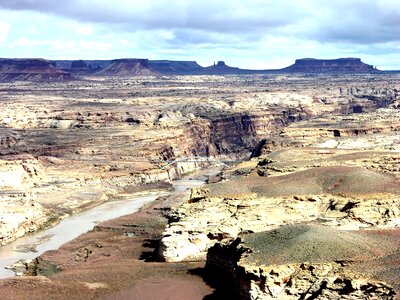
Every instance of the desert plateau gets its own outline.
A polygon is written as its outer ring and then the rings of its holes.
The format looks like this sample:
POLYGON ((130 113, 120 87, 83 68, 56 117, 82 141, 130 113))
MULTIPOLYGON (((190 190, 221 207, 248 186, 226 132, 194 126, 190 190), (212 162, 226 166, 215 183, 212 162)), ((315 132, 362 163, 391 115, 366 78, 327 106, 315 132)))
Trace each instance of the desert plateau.
POLYGON ((14 251, 30 255, 4 266, 16 273, 17 277, 5 274, 0 282, 1 299, 399 299, 400 195, 400 85, 400 75, 395 72, 382 72, 355 59, 342 59, 329 61, 299 60, 292 66, 281 70, 252 71, 228 67, 223 61, 204 69, 194 62, 154 61, 135 59, 121 59, 106 61, 83 61, 9 60, 1 67, 0 100, 0 237, 2 262, 14 251), (83 229, 67 238, 68 227, 40 237, 34 242, 28 239, 77 217, 75 225, 83 229), (112 215, 113 206, 103 208, 86 229, 83 225, 89 217, 83 213, 110 203, 119 203, 119 215, 112 215), (55 248, 40 250, 43 243, 56 238, 61 240, 55 248), (135 209, 126 203, 144 200, 135 209))

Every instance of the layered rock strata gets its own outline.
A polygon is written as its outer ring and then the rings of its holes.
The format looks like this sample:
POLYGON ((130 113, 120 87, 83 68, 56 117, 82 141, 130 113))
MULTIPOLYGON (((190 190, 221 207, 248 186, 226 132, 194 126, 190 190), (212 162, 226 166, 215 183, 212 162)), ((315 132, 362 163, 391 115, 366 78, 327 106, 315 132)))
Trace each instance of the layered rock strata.
MULTIPOLYGON (((0 84, 1 107, 0 114, 1 155, 4 160, 4 172, 17 179, 17 185, 3 179, 2 194, 32 190, 31 203, 48 218, 45 223, 106 201, 128 197, 143 184, 158 181, 169 181, 185 173, 210 164, 192 159, 185 162, 179 160, 199 156, 228 163, 254 155, 253 159, 242 163, 210 179, 211 184, 205 188, 193 190, 191 199, 179 207, 145 210, 141 216, 164 213, 170 221, 162 236, 160 253, 166 261, 200 260, 200 263, 151 264, 159 270, 173 265, 187 273, 188 266, 201 266, 208 254, 209 266, 223 260, 212 256, 214 249, 242 241, 245 249, 255 249, 244 237, 254 237, 255 244, 271 234, 278 233, 277 242, 288 243, 279 236, 279 227, 311 225, 319 228, 309 230, 326 239, 305 245, 295 238, 293 245, 316 248, 325 244, 332 246, 345 240, 359 252, 355 253, 342 248, 332 256, 320 255, 322 259, 305 256, 293 261, 287 258, 300 251, 293 251, 280 261, 272 261, 272 256, 249 256, 250 261, 237 254, 231 264, 248 268, 240 285, 244 297, 296 296, 306 298, 331 297, 384 297, 391 299, 398 290, 398 267, 399 185, 399 157, 396 151, 397 132, 396 109, 398 77, 376 74, 331 76, 315 74, 311 76, 286 75, 272 76, 216 76, 124 78, 98 77, 82 82, 54 83, 37 85, 33 83, 0 84), (384 236, 388 240, 381 243, 389 252, 381 248, 373 234, 384 236), (365 126, 365 132, 355 134, 345 133, 365 126), (335 230, 360 230, 356 233, 340 233, 335 230), (300 138, 308 129, 312 128, 307 138, 300 138), (366 256, 356 256, 365 249, 366 256), (316 86, 316 82, 330 82, 316 86)), ((59 251, 46 253, 40 267, 49 277, 63 269, 53 285, 48 277, 40 284, 81 296, 76 290, 83 289, 87 295, 101 295, 88 287, 98 286, 118 290, 120 278, 125 278, 128 287, 132 287, 131 274, 142 279, 143 271, 155 273, 140 260, 156 259, 154 246, 165 223, 152 220, 139 227, 136 221, 125 221, 117 226, 98 226, 89 245, 85 239, 73 242, 59 251), (132 251, 129 237, 151 252, 143 255, 135 250, 137 261, 131 265, 132 251), (134 238, 142 232, 152 232, 151 241, 134 238), (115 250, 123 259, 117 262, 106 257, 115 250), (106 249, 100 241, 106 235, 110 236, 106 249), (116 227, 128 235, 115 234, 116 227), (124 252, 120 252, 120 241, 124 241, 124 252)), ((17 225, 25 231, 42 216, 38 214, 27 223, 17 225)), ((14 198, 9 207, 19 213, 22 200, 14 198)), ((26 279, 8 281, 4 289, 15 288, 26 279)), ((265 252, 269 248, 262 244, 253 254, 265 252)), ((156 188, 168 187, 168 184, 152 184, 156 188)), ((300 230, 299 238, 306 238, 308 234, 300 230)))
POLYGON ((287 224, 293 224, 313 221, 321 224, 348 229, 373 228, 392 228, 400 225, 400 191, 398 187, 398 181, 389 176, 384 176, 374 172, 350 167, 327 167, 311 169, 291 174, 272 177, 252 177, 242 180, 235 180, 212 185, 201 191, 194 190, 191 202, 181 206, 168 215, 172 221, 167 228, 161 241, 160 253, 166 261, 196 260, 204 258, 209 248, 219 241, 229 237, 234 238, 244 232, 258 232, 287 224), (364 182, 368 187, 363 186, 352 188, 358 182, 364 182), (377 180, 382 184, 381 188, 374 187, 377 180))
MULTIPOLYGON (((23 84, 3 85, 0 93, 3 98, 0 117, 0 152, 10 166, 14 164, 13 178, 18 175, 18 180, 11 180, 20 194, 30 190, 37 196, 38 220, 36 228, 49 225, 61 218, 78 211, 109 200, 123 197, 137 186, 162 181, 169 181, 210 163, 190 158, 199 157, 231 161, 248 157, 262 135, 267 135, 284 124, 290 122, 289 116, 278 108, 264 114, 258 107, 259 102, 270 103, 272 96, 257 101, 247 100, 252 106, 241 105, 238 98, 235 104, 228 101, 206 97, 199 103, 197 98, 192 96, 183 103, 178 95, 166 99, 155 97, 129 95, 140 87, 145 92, 156 94, 165 87, 155 91, 153 85, 143 86, 148 80, 121 80, 101 82, 88 82, 52 83, 47 85, 23 84), (22 163, 19 159, 28 153, 32 159, 22 163), (40 176, 34 175, 40 164, 40 176), (254 113, 244 111, 250 106, 254 113), (188 157, 188 161, 178 161, 188 157)), ((15 230, 4 229, 2 241, 9 241, 19 236, 16 232, 33 231, 32 227, 20 223, 15 230)), ((305 118, 309 114, 306 109, 297 109, 292 112, 298 118, 305 118)), ((202 79, 192 89, 196 91, 209 84, 208 79, 202 79)), ((297 106, 300 96, 296 96, 294 100, 286 104, 279 100, 284 106, 297 106)), ((8 208, 18 210, 19 200, 7 204, 8 208)), ((176 84, 186 86, 186 80, 182 83, 178 80, 176 84)), ((208 88, 203 92, 208 94, 208 88)), ((4 228, 8 226, 5 220, 4 228)), ((13 229, 15 224, 9 224, 13 229)))
MULTIPOLYGON (((382 86, 391 86, 396 78, 377 79, 372 91, 359 88, 368 77, 360 79, 360 83, 347 83, 351 78, 344 77, 337 81, 334 88, 321 88, 317 96, 309 77, 294 77, 290 79, 292 92, 282 87, 282 78, 257 76, 242 78, 238 76, 225 77, 185 76, 167 78, 103 79, 96 81, 39 84, 29 83, 1 84, 0 93, 2 98, 0 120, 0 153, 19 163, 17 158, 28 153, 37 161, 27 164, 28 169, 39 163, 42 175, 30 183, 23 180, 19 189, 23 191, 32 190, 42 211, 52 220, 103 202, 124 196, 136 186, 159 181, 169 181, 210 163, 189 159, 198 156, 228 163, 249 157, 259 142, 281 133, 281 138, 291 141, 282 129, 291 123, 315 117, 322 114, 353 113, 355 94, 363 96, 356 100, 363 103, 364 112, 374 109, 385 102, 367 99, 364 95, 374 95, 383 100, 386 96, 388 104, 397 97, 395 91, 387 88, 385 93, 382 86), (347 87, 354 90, 350 95, 343 95, 342 90, 347 87), (189 158, 188 161, 178 161, 182 158, 189 158)), ((4 238, 8 240, 16 237, 7 233, 4 238)), ((365 115, 357 113, 360 118, 365 115)))
POLYGON ((337 299, 345 297, 349 299, 394 299, 399 291, 397 253, 399 246, 400 209, 399 154, 396 150, 398 111, 380 109, 375 112, 328 118, 318 118, 314 121, 294 123, 283 129, 279 137, 265 140, 256 158, 225 172, 215 181, 220 181, 192 191, 191 200, 167 213, 170 221, 161 240, 160 255, 166 262, 207 260, 208 267, 228 270, 227 277, 231 277, 241 299, 337 299), (365 133, 333 136, 325 134, 333 127, 345 132, 364 127, 365 133), (301 140, 302 124, 307 124, 308 138, 301 140), (304 230, 306 235, 298 234, 288 237, 283 234, 286 230, 291 233, 304 230), (268 242, 262 242, 266 235, 268 242), (293 148, 283 149, 286 145, 293 148))

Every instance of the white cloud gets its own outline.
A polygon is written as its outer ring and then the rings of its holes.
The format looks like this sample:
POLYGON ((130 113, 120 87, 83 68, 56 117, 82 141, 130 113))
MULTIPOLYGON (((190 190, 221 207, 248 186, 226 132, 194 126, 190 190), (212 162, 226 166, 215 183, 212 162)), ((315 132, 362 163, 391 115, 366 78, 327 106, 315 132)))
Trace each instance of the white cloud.
POLYGON ((113 48, 113 44, 109 42, 102 42, 87 40, 80 40, 78 46, 76 46, 80 48, 83 50, 95 50, 99 52, 103 52, 111 50, 113 48))
POLYGON ((88 37, 94 34, 94 30, 93 25, 92 23, 83 22, 79 22, 74 20, 69 20, 63 19, 59 21, 57 25, 61 30, 70 32, 74 32, 77 36, 81 36, 88 37))
POLYGON ((11 27, 9 23, 2 21, 0 21, 0 44, 4 43, 6 41, 9 34, 10 28, 11 27))

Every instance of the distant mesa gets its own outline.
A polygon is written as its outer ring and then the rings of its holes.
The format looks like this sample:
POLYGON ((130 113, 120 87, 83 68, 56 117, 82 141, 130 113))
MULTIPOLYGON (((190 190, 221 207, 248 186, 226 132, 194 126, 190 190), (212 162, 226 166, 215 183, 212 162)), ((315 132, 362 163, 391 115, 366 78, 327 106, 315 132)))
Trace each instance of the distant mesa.
POLYGON ((224 61, 219 61, 208 67, 203 67, 195 61, 150 60, 144 59, 127 59, 105 60, 56 61, 57 66, 66 71, 73 74, 80 75, 121 76, 138 76, 171 75, 202 75, 249 74, 268 74, 291 73, 316 73, 372 73, 381 72, 372 66, 364 63, 358 58, 319 59, 309 58, 297 59, 294 64, 286 68, 270 70, 260 70, 242 69, 235 67, 228 66, 224 61), (87 65, 87 69, 83 68, 83 63, 87 65), (81 65, 81 68, 76 67, 81 65))
POLYGON ((57 63, 48 60, 42 59, 6 59, 0 58, 0 82, 17 81, 35 81, 39 82, 44 81, 62 81, 73 80, 75 79, 71 74, 60 69, 53 65, 57 63))
POLYGON ((139 76, 182 75, 214 75, 237 74, 269 74, 292 73, 314 74, 325 73, 372 73, 383 72, 378 70, 371 65, 366 64, 358 58, 319 59, 309 58, 297 59, 293 65, 282 69, 268 70, 258 70, 242 69, 235 67, 228 66, 224 61, 219 61, 208 67, 202 67, 195 61, 150 60, 146 59, 133 59, 129 58, 125 59, 105 60, 61 60, 51 61, 43 59, 0 59, 0 81, 11 81, 15 80, 36 81, 53 81, 72 80, 77 76, 118 76, 122 77, 139 76))
POLYGON ((90 75, 99 71, 110 65, 112 61, 110 60, 56 60, 55 63, 57 67, 69 73, 79 75, 90 75))
POLYGON ((305 58, 301 59, 297 59, 294 64, 281 70, 287 72, 312 73, 338 73, 342 72, 349 73, 365 73, 378 72, 378 70, 371 65, 366 64, 362 62, 360 58, 350 58, 328 59, 322 59, 305 58))
POLYGON ((182 61, 160 60, 149 60, 149 67, 154 70, 162 74, 184 75, 199 74, 205 69, 195 61, 182 61))
POLYGON ((149 59, 117 59, 112 61, 110 65, 109 65, 103 69, 96 73, 97 75, 112 76, 151 76, 160 75, 159 73, 149 67, 149 59))
MULTIPOLYGON (((157 72, 161 74, 170 75, 187 75, 200 74, 204 68, 194 61, 182 61, 160 60, 148 60, 148 68, 157 72)), ((58 67, 64 70, 73 74, 86 75, 90 75, 95 73, 107 67, 112 64, 116 60, 81 60, 77 61, 65 60, 57 60, 56 62, 58 67), (83 64, 80 62, 84 62, 87 66, 87 68, 83 68, 83 64), (81 66, 80 68, 76 66, 81 66)), ((104 75, 102 71, 99 75, 104 75)))

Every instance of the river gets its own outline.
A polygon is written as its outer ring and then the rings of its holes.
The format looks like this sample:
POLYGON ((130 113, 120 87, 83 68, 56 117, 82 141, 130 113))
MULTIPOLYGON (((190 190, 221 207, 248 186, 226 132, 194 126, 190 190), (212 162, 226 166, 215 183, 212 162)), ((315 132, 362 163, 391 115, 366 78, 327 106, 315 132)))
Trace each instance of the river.
MULTIPOLYGON (((137 211, 146 204, 151 202, 158 198, 169 194, 165 192, 149 193, 148 195, 134 196, 132 198, 116 201, 110 201, 82 212, 76 214, 63 220, 55 226, 49 229, 26 235, 10 243, 0 247, 0 278, 5 278, 14 276, 14 272, 4 268, 20 260, 27 260, 36 258, 46 251, 58 249, 63 244, 92 229, 96 224, 125 215, 133 213, 137 211)), ((216 173, 217 169, 211 169, 206 171, 201 171, 195 174, 173 182, 174 189, 174 193, 181 193, 190 188, 204 184, 207 175, 211 175, 216 173)))

